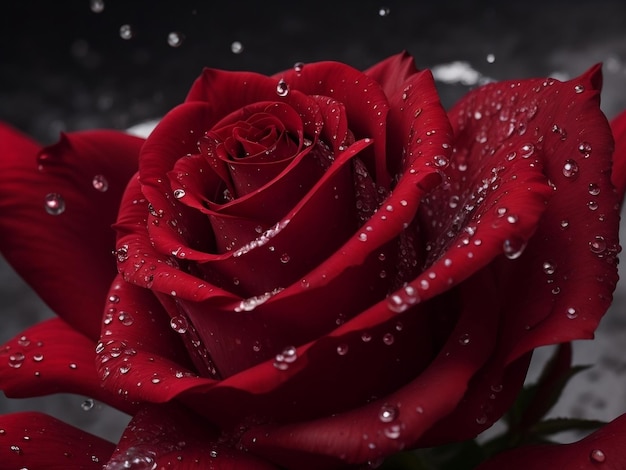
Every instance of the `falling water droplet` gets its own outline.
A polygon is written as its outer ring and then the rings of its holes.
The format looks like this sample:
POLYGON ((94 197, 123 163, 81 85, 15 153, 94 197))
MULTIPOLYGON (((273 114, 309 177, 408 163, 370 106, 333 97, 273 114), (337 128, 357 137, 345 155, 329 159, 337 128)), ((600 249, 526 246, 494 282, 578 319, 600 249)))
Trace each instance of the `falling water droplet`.
POLYGON ((182 33, 175 31, 168 33, 167 41, 168 45, 172 47, 177 47, 181 46, 183 42, 185 37, 182 33))
POLYGON ((491 53, 486 56, 486 61, 489 63, 494 63, 495 61, 495 55, 491 53))
POLYGON ((102 192, 106 192, 107 191, 109 186, 108 183, 107 179, 102 175, 95 175, 92 180, 92 186, 98 191, 102 192))
POLYGON ((380 7, 378 11, 379 16, 384 17, 388 16, 390 13, 390 9, 387 7, 380 7))
POLYGON ((349 348, 347 344, 341 344, 337 346, 336 350, 338 355, 343 356, 345 356, 348 352, 349 348))
POLYGON ((120 28, 119 33, 121 38, 125 40, 129 40, 133 37, 133 33, 132 28, 129 24, 123 24, 120 28))
POLYGON ((95 401, 92 399, 85 399, 81 404, 81 409, 84 411, 89 411, 93 409, 95 404, 95 401))
POLYGON ((60 194, 56 193, 48 193, 44 199, 44 205, 45 209, 48 214, 56 216, 61 214, 65 211, 66 207, 65 202, 63 198, 60 194))
POLYGON ((289 87, 285 80, 281 78, 278 82, 276 88, 276 92, 280 97, 284 97, 288 95, 289 91, 289 87))
POLYGON ((243 44, 239 41, 233 41, 231 44, 231 52, 235 54, 239 54, 244 51, 242 50, 244 49, 243 44))
POLYGON ((100 13, 104 10, 105 4, 104 5, 104 0, 90 0, 90 8, 92 12, 96 13, 100 13))

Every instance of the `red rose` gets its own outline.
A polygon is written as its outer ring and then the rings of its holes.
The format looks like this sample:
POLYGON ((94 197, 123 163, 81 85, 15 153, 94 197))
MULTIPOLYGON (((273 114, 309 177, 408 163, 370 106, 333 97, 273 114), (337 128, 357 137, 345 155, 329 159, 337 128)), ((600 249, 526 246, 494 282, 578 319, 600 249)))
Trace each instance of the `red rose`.
MULTIPOLYGON (((185 103, 168 113, 145 142, 120 133, 73 133, 39 153, 39 171, 33 157, 40 148, 7 127, 1 130, 0 245, 6 257, 61 317, 35 327, 9 342, 2 352, 0 386, 11 397, 64 391, 91 395, 135 415, 111 459, 109 469, 134 460, 159 466, 237 468, 335 468, 375 461, 405 448, 436 445, 474 437, 502 415, 519 391, 534 347, 590 337, 609 304, 616 281, 618 213, 624 182, 623 157, 612 172, 613 138, 599 106, 600 70, 597 66, 572 82, 537 79, 489 84, 467 95, 447 116, 441 107, 429 71, 418 72, 407 54, 392 57, 363 73, 339 63, 313 63, 270 77, 249 73, 206 70, 194 84, 185 103), (116 238, 108 228, 118 209, 116 238), (32 361, 43 352, 46 362, 32 361)), ((30 429, 48 428, 37 445, 69 449, 74 464, 99 467, 113 452, 110 445, 73 431, 59 435, 62 424, 39 416, 30 429)), ((29 442, 4 458, 17 464, 43 458, 29 442)), ((0 419, 0 426, 22 433, 26 422, 19 416, 0 419)))

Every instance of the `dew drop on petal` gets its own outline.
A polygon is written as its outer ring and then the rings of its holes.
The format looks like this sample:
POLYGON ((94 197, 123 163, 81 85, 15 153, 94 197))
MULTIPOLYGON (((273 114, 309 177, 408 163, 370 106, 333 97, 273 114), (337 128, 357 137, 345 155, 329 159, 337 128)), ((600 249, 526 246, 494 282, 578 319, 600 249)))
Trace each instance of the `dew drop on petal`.
POLYGON ((398 410, 394 405, 384 404, 380 409, 378 415, 380 421, 386 423, 394 421, 398 416, 398 410))
POLYGON ((579 94, 583 92, 584 92, 585 88, 583 85, 579 84, 576 84, 574 88, 575 93, 579 94))
POLYGON ((92 180, 92 186, 98 191, 102 192, 106 192, 107 191, 109 186, 107 180, 104 176, 99 174, 100 175, 95 175, 92 180))
POLYGON ((285 80, 281 78, 278 82, 276 88, 276 92, 280 97, 284 97, 288 95, 289 91, 289 87, 285 80))
POLYGON ((25 359, 25 355, 21 352, 14 352, 8 356, 8 365, 13 368, 20 368, 23 364, 25 359))
POLYGON ((288 254, 284 253, 285 254, 282 254, 280 258, 280 262, 284 264, 288 263, 290 260, 290 256, 288 254))
POLYGON ((63 198, 60 194, 56 193, 48 193, 44 199, 44 205, 45 209, 48 214, 56 216, 61 214, 65 211, 66 207, 65 202, 63 198))
POLYGON ((302 71, 304 67, 304 63, 302 62, 296 62, 293 67, 295 72, 299 75, 302 71))
POLYGON ((605 240, 604 237, 600 236, 595 236, 594 239, 589 242, 589 247, 592 253, 597 254, 601 254, 605 252, 607 248, 607 245, 605 240))
POLYGON ((462 334, 459 339, 459 343, 464 346, 468 345, 470 342, 470 335, 468 334, 462 334))
POLYGON ((382 339, 384 344, 388 346, 392 345, 394 343, 395 339, 392 333, 386 333, 383 337, 382 339))
POLYGON ((242 53, 244 48, 242 43, 239 41, 233 41, 231 44, 231 52, 235 54, 239 54, 242 53))
POLYGON ((185 190, 181 189, 176 189, 173 193, 173 194, 176 199, 180 199, 184 197, 186 194, 185 190))
POLYGON ((588 187, 588 191, 590 195, 595 196, 599 195, 600 193, 600 188, 597 184, 593 183, 590 183, 588 187))
POLYGON ((521 240, 512 239, 508 239, 503 242, 503 250, 506 257, 513 260, 519 258, 522 254, 527 244, 521 240))
POLYGON ((111 295, 110 295, 108 299, 110 303, 116 304, 119 303, 120 299, 118 295, 113 294, 111 295))
POLYGON ((585 157, 583 158, 587 158, 591 155, 592 148, 591 144, 585 141, 584 141, 580 143, 578 147, 578 151, 585 157))
POLYGON ((576 309, 573 307, 568 307, 566 310, 566 314, 567 318, 571 319, 575 319, 578 317, 578 313, 576 309))
POLYGON ((124 311, 120 311, 118 315, 118 320, 125 326, 130 326, 133 324, 134 320, 133 316, 129 313, 124 311))
POLYGON ((168 33, 167 41, 168 45, 172 47, 177 47, 181 46, 185 38, 183 34, 179 32, 175 31, 168 33))
POLYGON ((372 337, 372 335, 371 334, 367 332, 363 332, 361 335, 361 340, 366 343, 371 341, 372 337))
POLYGON ((181 316, 175 316, 170 319, 170 327, 175 331, 178 333, 183 334, 187 332, 188 328, 188 323, 185 317, 181 316))
POLYGON ((545 261, 542 266, 544 274, 550 275, 554 274, 556 270, 556 267, 554 263, 550 261, 545 261))
POLYGON ((566 160, 562 169, 562 172, 565 177, 569 178, 573 178, 577 176, 579 169, 578 164, 573 160, 569 159, 567 160, 566 160))
POLYGON ((397 439, 400 437, 401 433, 401 425, 399 424, 392 424, 384 429, 383 432, 386 437, 390 439, 397 439))
POLYGON ((598 209, 599 205, 597 201, 589 201, 587 204, 588 209, 592 211, 594 211, 598 209))
POLYGON ((38 362, 39 362, 43 361, 44 357, 44 355, 40 353, 38 353, 33 355, 33 361, 38 362))
POLYGON ((338 355, 343 356, 345 356, 348 352, 349 348, 347 344, 341 344, 337 346, 336 350, 338 355))
POLYGON ((132 28, 129 24, 123 24, 120 28, 119 33, 121 38, 125 40, 129 40, 133 37, 133 33, 132 28))
POLYGON ((590 454, 589 458, 594 462, 601 463, 605 462, 606 458, 605 454, 602 450, 598 449, 593 449, 590 453, 590 454))

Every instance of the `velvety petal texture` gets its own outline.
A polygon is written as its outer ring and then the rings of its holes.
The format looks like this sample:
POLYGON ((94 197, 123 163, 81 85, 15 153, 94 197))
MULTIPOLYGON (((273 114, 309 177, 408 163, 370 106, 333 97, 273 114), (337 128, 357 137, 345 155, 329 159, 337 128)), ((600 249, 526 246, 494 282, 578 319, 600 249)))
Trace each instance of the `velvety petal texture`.
POLYGON ((626 468, 626 451, 624 445, 626 438, 626 415, 622 415, 607 425, 580 441, 565 445, 547 445, 522 447, 500 454, 479 466, 477 470, 498 470, 504 468, 512 470, 525 470, 529 468, 555 468, 589 470, 622 470, 626 468))
POLYGON ((136 171, 139 151, 144 139, 113 131, 91 131, 63 134, 57 144, 43 148, 16 130, 2 124, 0 128, 0 249, 8 261, 54 311, 74 327, 92 339, 97 339, 104 299, 115 273, 115 259, 110 255, 115 246, 115 234, 111 227, 116 218, 122 194, 131 175, 136 171))

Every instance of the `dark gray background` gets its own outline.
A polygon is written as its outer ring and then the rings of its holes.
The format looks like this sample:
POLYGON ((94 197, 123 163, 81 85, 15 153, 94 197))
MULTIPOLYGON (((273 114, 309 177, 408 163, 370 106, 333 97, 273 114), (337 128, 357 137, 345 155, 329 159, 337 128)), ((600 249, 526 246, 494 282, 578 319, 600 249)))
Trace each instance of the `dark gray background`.
MULTIPOLYGON (((610 118, 626 107, 626 3, 620 0, 503 2, 497 1, 322 1, 154 1, 104 0, 104 11, 93 13, 89 0, 70 1, 14 0, 0 5, 0 117, 46 144, 56 141, 59 131, 101 127, 124 128, 161 115, 185 98, 187 89, 204 66, 273 73, 299 62, 333 59, 363 68, 406 48, 422 68, 462 61, 482 77, 500 79, 550 75, 565 79, 581 73, 596 62, 604 62, 605 85, 602 107, 610 118), (174 30, 186 36, 179 48, 168 46, 167 35, 174 30), (122 24, 130 24, 135 35, 129 40, 121 40, 119 31, 122 24), (240 41, 244 49, 239 55, 231 52, 232 41, 240 41), (381 17, 379 9, 388 8, 389 13, 381 17), (496 59, 488 62, 489 53, 496 59)), ((596 362, 596 366, 570 387, 556 413, 610 419, 626 408, 626 354, 626 326, 623 289, 618 291, 616 305, 602 324, 599 342, 576 345, 576 362, 596 362)), ((49 399, 10 401, 0 398, 0 412, 21 409, 42 409, 100 435, 116 439, 126 418, 98 406, 88 412, 81 410, 82 397, 63 395, 49 399)), ((1 341, 6 340, 38 319, 51 314, 0 258, 1 341)), ((438 82, 444 105, 449 106, 471 86, 438 82)))

